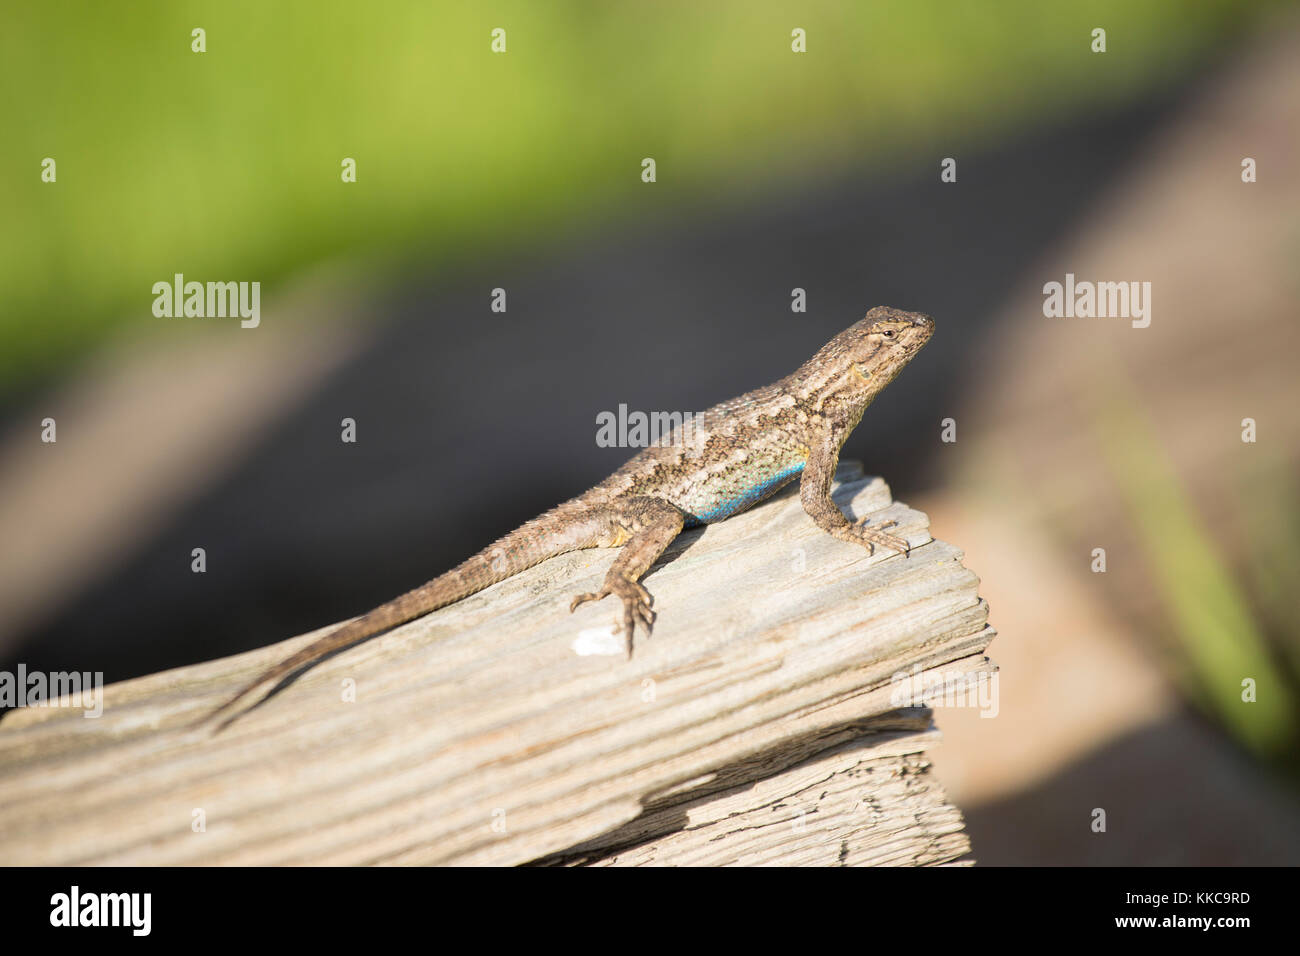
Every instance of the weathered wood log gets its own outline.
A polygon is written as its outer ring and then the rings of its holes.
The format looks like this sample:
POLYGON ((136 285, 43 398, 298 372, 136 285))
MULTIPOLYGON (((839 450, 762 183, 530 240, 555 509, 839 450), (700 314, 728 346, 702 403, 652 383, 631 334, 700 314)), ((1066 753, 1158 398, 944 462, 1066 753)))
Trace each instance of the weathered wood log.
POLYGON ((498 864, 945 863, 968 853, 959 815, 927 773, 922 751, 934 736, 928 710, 898 707, 898 673, 991 673, 983 651, 993 634, 974 574, 962 567, 960 551, 929 536, 926 516, 892 501, 884 482, 842 467, 835 499, 852 516, 895 521, 914 548, 909 558, 841 543, 814 527, 791 490, 728 522, 683 534, 646 579, 660 612, 654 635, 626 662, 609 601, 568 612, 569 595, 596 589, 615 553, 595 550, 566 555, 323 662, 217 734, 190 726, 253 674, 314 638, 308 634, 248 653, 108 686, 99 720, 67 708, 19 708, 0 721, 0 864, 498 864))
POLYGON ((952 862, 970 852, 960 813, 946 802, 921 752, 936 739, 928 709, 917 708, 870 721, 857 722, 805 743, 820 746, 839 738, 847 739, 789 767, 790 750, 781 745, 701 782, 699 789, 678 790, 650 801, 640 816, 627 825, 572 850, 538 862, 543 864, 636 865, 914 865, 952 862), (730 776, 743 781, 716 792, 717 781, 730 776))

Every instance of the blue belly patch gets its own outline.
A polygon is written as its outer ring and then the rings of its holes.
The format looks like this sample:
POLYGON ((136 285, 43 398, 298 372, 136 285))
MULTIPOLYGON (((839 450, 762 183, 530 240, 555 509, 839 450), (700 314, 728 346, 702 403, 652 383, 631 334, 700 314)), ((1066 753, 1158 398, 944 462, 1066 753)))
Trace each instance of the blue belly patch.
POLYGON ((684 527, 692 527, 727 518, 743 510, 770 495, 803 471, 805 466, 803 462, 790 466, 774 474, 764 481, 742 491, 733 497, 705 511, 689 512, 684 527))

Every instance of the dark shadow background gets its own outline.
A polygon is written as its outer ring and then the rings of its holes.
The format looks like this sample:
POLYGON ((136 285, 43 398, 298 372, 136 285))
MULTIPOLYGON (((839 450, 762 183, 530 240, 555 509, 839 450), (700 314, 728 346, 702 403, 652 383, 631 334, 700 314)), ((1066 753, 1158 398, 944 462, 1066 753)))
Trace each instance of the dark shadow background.
POLYGON ((885 304, 934 314, 938 332, 922 356, 877 401, 843 451, 886 475, 901 500, 933 484, 941 470, 938 424, 980 382, 979 354, 993 311, 1034 259, 1071 229, 1099 191, 1123 170, 1149 134, 1207 79, 1202 78, 1117 113, 1092 115, 959 160, 957 187, 939 182, 938 157, 918 170, 768 186, 743 212, 701 203, 670 226, 623 221, 617 230, 524 259, 512 254, 457 274, 419 277, 373 310, 390 318, 374 344, 282 422, 230 478, 24 639, 2 668, 97 671, 113 681, 247 650, 357 614, 440 573, 533 515, 601 480, 632 453, 595 446, 595 415, 625 402, 630 409, 696 411, 788 373, 873 305, 885 304), (795 286, 808 290, 808 313, 792 314, 789 295, 795 286), (190 572, 190 551, 199 545, 207 550, 207 574, 190 572), (507 289, 508 312, 489 311, 490 289, 507 289), (340 442, 340 419, 358 421, 357 444, 340 442))

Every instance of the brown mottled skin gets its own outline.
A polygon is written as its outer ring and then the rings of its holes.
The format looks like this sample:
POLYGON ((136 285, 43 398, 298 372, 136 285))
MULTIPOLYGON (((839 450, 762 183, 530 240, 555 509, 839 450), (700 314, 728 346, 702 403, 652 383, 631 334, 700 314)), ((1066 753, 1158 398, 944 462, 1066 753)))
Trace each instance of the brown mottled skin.
POLYGON ((622 547, 598 592, 576 595, 570 608, 612 595, 622 603, 622 623, 630 656, 637 623, 649 634, 655 617, 649 592, 639 581, 684 527, 724 519, 753 505, 800 475, 800 500, 816 525, 839 539, 873 549, 877 544, 907 555, 908 542, 885 531, 893 522, 871 527, 848 519, 829 496, 841 447, 875 396, 892 381, 932 335, 934 323, 929 316, 879 306, 836 337, 788 377, 708 409, 691 429, 677 428, 661 442, 640 452, 606 480, 521 526, 452 570, 340 627, 264 672, 207 718, 217 717, 260 686, 288 677, 332 653, 466 597, 556 555, 579 549, 622 547))

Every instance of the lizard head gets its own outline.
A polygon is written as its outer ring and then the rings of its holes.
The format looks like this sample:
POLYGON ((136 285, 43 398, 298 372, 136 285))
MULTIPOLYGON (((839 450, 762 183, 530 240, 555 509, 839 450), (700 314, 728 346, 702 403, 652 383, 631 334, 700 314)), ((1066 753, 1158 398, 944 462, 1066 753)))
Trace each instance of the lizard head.
POLYGON ((864 318, 835 337, 796 373, 807 395, 816 398, 816 405, 846 404, 859 410, 864 409, 880 390, 889 384, 931 337, 935 322, 927 315, 881 306, 869 311, 864 318))

